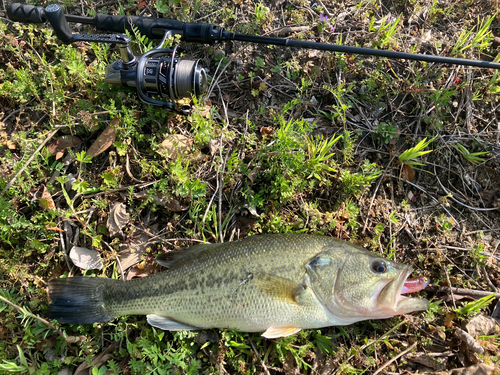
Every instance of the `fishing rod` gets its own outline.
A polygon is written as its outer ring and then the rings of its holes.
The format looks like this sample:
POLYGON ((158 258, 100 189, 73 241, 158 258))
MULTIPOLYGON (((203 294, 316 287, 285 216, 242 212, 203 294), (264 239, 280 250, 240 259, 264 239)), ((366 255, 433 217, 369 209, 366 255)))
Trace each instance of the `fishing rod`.
POLYGON ((147 104, 165 107, 168 110, 186 115, 192 111, 189 105, 178 106, 174 100, 202 95, 207 90, 207 75, 199 61, 181 59, 175 55, 182 49, 177 45, 167 49, 161 47, 170 36, 179 35, 181 40, 188 43, 215 44, 233 40, 253 43, 311 49, 352 54, 369 55, 390 58, 445 64, 471 66, 483 68, 500 69, 500 63, 460 58, 382 50, 280 38, 256 36, 230 32, 214 24, 191 23, 160 18, 133 16, 115 16, 97 13, 94 17, 88 17, 65 14, 59 4, 52 4, 45 7, 13 3, 6 9, 9 20, 26 23, 42 23, 49 22, 58 38, 64 43, 68 44, 81 41, 116 44, 119 49, 121 59, 106 67, 106 76, 104 81, 113 84, 136 88, 140 99, 147 104), (130 39, 124 32, 135 32, 134 28, 150 39, 162 39, 161 43, 155 48, 141 56, 135 56, 130 47, 130 39), (68 22, 73 22, 93 25, 98 30, 121 34, 73 34, 68 22), (169 101, 155 99, 154 95, 169 99, 169 101))

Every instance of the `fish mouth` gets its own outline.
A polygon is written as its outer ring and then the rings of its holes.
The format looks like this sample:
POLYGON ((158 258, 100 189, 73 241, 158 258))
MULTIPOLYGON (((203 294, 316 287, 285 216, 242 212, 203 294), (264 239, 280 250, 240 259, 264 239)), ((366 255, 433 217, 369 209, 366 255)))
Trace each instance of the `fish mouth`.
MULTIPOLYGON (((401 273, 400 277, 392 282, 388 283, 382 290, 379 295, 378 301, 380 306, 385 306, 384 310, 392 310, 396 315, 408 313, 416 311, 426 310, 429 306, 429 301, 421 298, 407 297, 402 294, 404 286, 412 272, 412 267, 406 266, 401 273)), ((420 288, 413 287, 412 291, 418 291, 422 289, 428 284, 422 282, 422 287, 420 288)))

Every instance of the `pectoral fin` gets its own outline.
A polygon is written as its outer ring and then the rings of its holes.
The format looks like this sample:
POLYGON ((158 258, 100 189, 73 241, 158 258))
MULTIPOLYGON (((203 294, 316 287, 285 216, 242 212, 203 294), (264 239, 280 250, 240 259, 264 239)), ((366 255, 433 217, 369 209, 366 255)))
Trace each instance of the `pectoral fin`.
POLYGON ((273 298, 279 299, 291 303, 299 303, 299 297, 301 293, 305 291, 305 286, 300 285, 290 280, 277 276, 272 275, 265 273, 261 273, 254 276, 254 282, 256 287, 260 289, 273 298))
POLYGON ((297 327, 291 326, 286 326, 284 327, 270 327, 261 335, 264 337, 270 339, 275 338, 284 337, 296 334, 297 333, 302 329, 297 327))
POLYGON ((155 314, 147 315, 147 319, 148 323, 154 327, 164 330, 172 331, 191 330, 196 330, 200 328, 192 326, 182 323, 176 321, 166 317, 160 316, 155 314))

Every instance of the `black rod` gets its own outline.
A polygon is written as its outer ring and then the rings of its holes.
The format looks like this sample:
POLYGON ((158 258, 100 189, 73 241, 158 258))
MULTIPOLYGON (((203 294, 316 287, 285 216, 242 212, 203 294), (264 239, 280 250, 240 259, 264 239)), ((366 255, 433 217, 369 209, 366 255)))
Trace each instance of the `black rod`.
POLYGON ((263 44, 273 44, 300 48, 313 49, 351 54, 371 55, 390 58, 440 63, 445 64, 461 65, 495 69, 500 69, 500 63, 486 61, 430 55, 383 50, 367 48, 346 46, 322 43, 315 42, 301 41, 288 39, 267 37, 253 36, 244 34, 230 33, 225 33, 226 39, 263 44))

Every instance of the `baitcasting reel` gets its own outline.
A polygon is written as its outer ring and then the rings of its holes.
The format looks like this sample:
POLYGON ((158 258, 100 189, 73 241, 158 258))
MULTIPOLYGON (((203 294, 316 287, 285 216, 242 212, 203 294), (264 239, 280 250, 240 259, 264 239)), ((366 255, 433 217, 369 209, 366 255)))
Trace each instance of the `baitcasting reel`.
MULTIPOLYGON (((104 81, 113 84, 136 88, 140 99, 147 104, 164 107, 168 110, 185 115, 191 113, 191 106, 187 105, 178 106, 174 100, 189 98, 193 95, 198 97, 207 91, 207 74, 200 64, 200 60, 183 60, 175 55, 180 50, 178 45, 170 49, 161 48, 168 37, 176 33, 171 30, 166 30, 159 46, 141 56, 134 56, 130 46, 130 38, 124 34, 73 34, 66 19, 60 4, 52 4, 45 7, 43 14, 38 6, 36 15, 41 21, 48 20, 53 28, 56 35, 61 41, 67 44, 81 41, 116 44, 119 48, 121 59, 106 67, 106 76, 104 81), (168 101, 154 99, 153 95, 171 99, 168 101)), ((20 10, 9 8, 10 12, 14 13, 20 10)))

